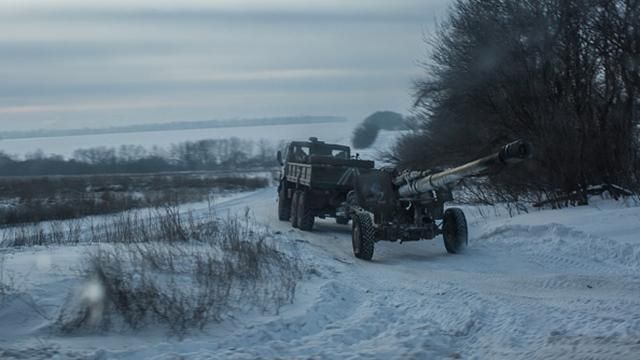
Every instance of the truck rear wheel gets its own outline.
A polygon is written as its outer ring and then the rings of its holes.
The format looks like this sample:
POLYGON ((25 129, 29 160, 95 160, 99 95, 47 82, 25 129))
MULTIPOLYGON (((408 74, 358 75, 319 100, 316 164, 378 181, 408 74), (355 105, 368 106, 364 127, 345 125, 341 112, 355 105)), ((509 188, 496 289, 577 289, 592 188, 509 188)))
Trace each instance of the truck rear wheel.
POLYGON ((298 226, 298 210, 297 212, 298 204, 301 192, 298 190, 296 190, 293 195, 292 198, 290 210, 290 220, 292 227, 297 228, 298 226))
POLYGON ((371 260, 374 252, 375 240, 375 230, 371 218, 368 214, 360 213, 362 214, 355 214, 352 218, 352 244, 355 257, 365 260, 371 260))
POLYGON ((302 191, 300 194, 298 201, 298 212, 297 216, 298 222, 298 226, 301 230, 308 231, 312 230, 314 224, 315 218, 310 205, 310 197, 308 192, 302 191))
POLYGON ((282 185, 280 190, 278 193, 278 217, 280 221, 289 221, 291 216, 291 200, 287 198, 287 191, 286 186, 282 185))
POLYGON ((462 210, 458 208, 450 208, 445 211, 443 218, 443 238, 445 247, 448 253, 457 254, 463 252, 467 245, 468 241, 468 232, 466 219, 462 210))

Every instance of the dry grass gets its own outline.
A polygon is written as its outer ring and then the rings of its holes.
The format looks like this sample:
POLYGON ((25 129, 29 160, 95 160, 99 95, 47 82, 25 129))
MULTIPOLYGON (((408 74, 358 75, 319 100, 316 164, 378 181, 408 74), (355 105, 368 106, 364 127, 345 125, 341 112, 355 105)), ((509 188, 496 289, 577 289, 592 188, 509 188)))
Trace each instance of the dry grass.
POLYGON ((163 206, 202 201, 213 195, 229 191, 239 191, 254 190, 268 185, 268 179, 260 177, 230 176, 216 176, 212 174, 188 173, 178 173, 167 175, 111 175, 32 177, 0 177, 0 225, 23 224, 78 218, 93 215, 111 214, 132 209, 163 206))
POLYGON ((87 253, 82 272, 85 285, 70 294, 58 317, 58 326, 65 333, 123 327, 136 330, 154 324, 166 326, 171 334, 183 337, 190 329, 201 329, 210 323, 220 321, 238 309, 251 309, 269 312, 278 312, 281 306, 293 301, 297 282, 302 274, 301 267, 296 258, 278 250, 271 234, 253 223, 249 216, 229 216, 223 219, 211 220, 198 219, 192 214, 181 214, 174 208, 167 208, 153 219, 126 215, 94 232, 94 236, 101 234, 100 242, 109 243, 95 247, 87 253))
POLYGON ((54 221, 46 223, 25 224, 1 230, 0 247, 12 247, 31 246, 54 245, 77 244, 83 239, 83 230, 88 221, 77 219, 65 221, 54 221))
POLYGON ((131 210, 101 218, 85 218, 17 225, 0 230, 0 247, 18 247, 60 245, 75 245, 81 243, 133 243, 157 241, 173 241, 202 240, 215 233, 217 222, 212 220, 215 216, 215 212, 210 202, 209 212, 196 219, 196 215, 192 212, 182 213, 179 206, 175 205, 159 207, 141 210, 131 210))

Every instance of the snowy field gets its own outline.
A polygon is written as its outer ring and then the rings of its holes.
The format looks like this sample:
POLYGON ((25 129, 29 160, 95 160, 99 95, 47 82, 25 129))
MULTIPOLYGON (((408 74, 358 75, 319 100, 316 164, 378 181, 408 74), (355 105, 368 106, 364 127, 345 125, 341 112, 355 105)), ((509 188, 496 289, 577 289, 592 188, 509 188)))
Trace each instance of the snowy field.
POLYGON ((356 124, 350 122, 338 123, 302 124, 264 126, 219 128, 145 132, 91 135, 18 139, 0 139, 0 150, 8 154, 18 155, 22 156, 40 149, 46 154, 57 154, 68 158, 77 149, 103 146, 108 147, 118 147, 122 145, 140 145, 150 150, 154 146, 167 147, 175 143, 208 139, 221 139, 233 137, 257 141, 266 139, 275 143, 279 141, 304 140, 311 136, 315 136, 323 140, 348 144, 352 130, 356 124))
POLYGON ((358 260, 351 255, 350 227, 337 225, 330 221, 318 221, 314 232, 302 232, 275 218, 276 194, 274 187, 219 201, 219 211, 242 211, 248 206, 257 220, 266 224, 281 237, 282 248, 296 254, 314 273, 300 283, 294 303, 283 307, 279 315, 249 312, 210 327, 181 340, 167 336, 161 329, 65 336, 51 332, 51 323, 64 297, 77 282, 77 268, 84 246, 4 249, 5 265, 42 310, 41 314, 34 312, 34 303, 13 301, 0 306, 0 358, 176 359, 333 358, 418 359, 460 358, 465 359, 637 359, 640 349, 640 206, 600 199, 587 207, 540 211, 509 217, 493 210, 465 207, 470 227, 470 246, 464 255, 447 255, 441 240, 405 243, 378 243, 372 263, 358 260))
MULTIPOLYGON (((349 122, 341 123, 303 124, 264 126, 166 131, 75 136, 19 139, 0 139, 0 151, 5 153, 22 157, 39 149, 46 154, 56 154, 69 158, 77 148, 108 147, 118 147, 122 145, 140 145, 150 150, 155 146, 167 148, 171 145, 186 141, 196 141, 206 139, 221 139, 233 137, 254 141, 267 140, 274 144, 296 140, 306 140, 312 136, 327 142, 350 145, 351 134, 357 123, 349 122)), ((388 149, 389 144, 402 132, 394 131, 380 131, 375 144, 369 149, 359 151, 364 157, 377 158, 377 153, 388 149)))

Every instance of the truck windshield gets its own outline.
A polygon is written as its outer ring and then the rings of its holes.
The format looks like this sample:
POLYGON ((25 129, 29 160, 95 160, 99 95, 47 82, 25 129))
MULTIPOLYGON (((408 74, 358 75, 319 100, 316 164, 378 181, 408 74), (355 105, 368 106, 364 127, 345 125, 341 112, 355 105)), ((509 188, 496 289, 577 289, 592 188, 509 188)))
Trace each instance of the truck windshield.
POLYGON ((288 154, 288 159, 289 161, 298 162, 306 162, 308 159, 310 152, 310 148, 307 146, 296 145, 291 148, 291 150, 288 154))
POLYGON ((343 159, 349 159, 349 152, 347 148, 335 146, 330 146, 323 144, 323 145, 312 147, 311 154, 315 156, 331 157, 343 159))
POLYGON ((331 154, 331 156, 336 158, 343 159, 349 159, 349 153, 347 150, 343 149, 332 149, 331 154))
POLYGON ((298 162, 306 162, 309 160, 309 156, 315 156, 330 157, 338 159, 343 159, 350 160, 350 152, 348 147, 340 146, 334 146, 323 144, 312 144, 308 145, 304 144, 293 144, 289 149, 287 156, 287 161, 298 162))

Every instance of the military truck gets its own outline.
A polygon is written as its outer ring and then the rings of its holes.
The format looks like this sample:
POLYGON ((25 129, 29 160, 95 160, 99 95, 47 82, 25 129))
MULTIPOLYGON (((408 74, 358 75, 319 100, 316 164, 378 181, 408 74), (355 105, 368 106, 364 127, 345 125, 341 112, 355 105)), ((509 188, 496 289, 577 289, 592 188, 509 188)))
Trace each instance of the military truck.
POLYGON ((292 226, 307 231, 312 230, 316 218, 334 217, 339 224, 347 224, 349 220, 349 215, 338 210, 346 202, 347 194, 353 190, 355 180, 358 175, 374 170, 374 161, 360 160, 357 156, 352 156, 350 147, 344 145, 330 144, 320 141, 312 136, 308 141, 294 141, 288 144, 284 152, 278 151, 277 155, 281 168, 280 180, 278 188, 278 216, 280 221, 290 221, 292 226))
POLYGON ((293 226, 305 230, 312 230, 316 217, 335 217, 338 223, 345 224, 352 220, 352 244, 354 256, 364 260, 372 260, 375 243, 381 240, 402 242, 429 239, 442 235, 447 253, 461 253, 467 245, 467 225, 464 213, 458 208, 445 208, 445 203, 453 200, 452 189, 465 178, 483 176, 503 170, 532 157, 532 146, 526 141, 518 140, 504 146, 497 152, 462 165, 443 171, 387 168, 375 169, 373 161, 367 161, 352 157, 348 146, 325 143, 311 137, 308 142, 291 142, 284 153, 278 152, 278 159, 282 167, 281 178, 279 188, 278 215, 280 220, 289 220, 293 226))

